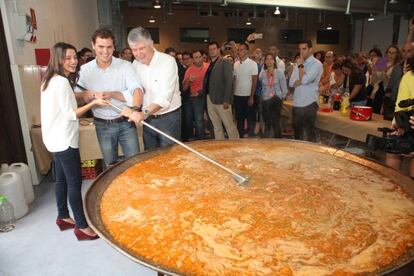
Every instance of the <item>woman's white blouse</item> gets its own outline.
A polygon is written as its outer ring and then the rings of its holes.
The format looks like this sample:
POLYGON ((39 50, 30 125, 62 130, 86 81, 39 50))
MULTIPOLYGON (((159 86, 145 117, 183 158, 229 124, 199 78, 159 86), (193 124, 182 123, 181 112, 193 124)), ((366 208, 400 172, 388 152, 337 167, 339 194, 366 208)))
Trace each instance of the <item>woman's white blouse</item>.
POLYGON ((47 149, 51 152, 58 152, 66 150, 69 147, 78 148, 78 140, 79 136, 78 131, 78 120, 75 111, 77 107, 77 103, 72 89, 67 78, 57 75, 51 79, 47 88, 43 91, 41 91, 41 128, 43 141, 47 149))

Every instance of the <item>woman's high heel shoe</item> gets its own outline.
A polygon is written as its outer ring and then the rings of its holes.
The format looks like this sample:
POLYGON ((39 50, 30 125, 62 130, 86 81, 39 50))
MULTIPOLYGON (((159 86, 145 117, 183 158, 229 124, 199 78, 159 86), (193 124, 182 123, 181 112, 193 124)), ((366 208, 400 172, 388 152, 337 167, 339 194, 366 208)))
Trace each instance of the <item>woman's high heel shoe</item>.
POLYGON ((60 230, 62 231, 70 229, 75 228, 75 224, 70 222, 68 222, 62 219, 57 218, 56 221, 56 223, 60 230))
POLYGON ((94 240, 99 238, 100 237, 96 234, 92 236, 85 233, 78 228, 75 227, 74 232, 75 235, 79 241, 86 240, 94 240))

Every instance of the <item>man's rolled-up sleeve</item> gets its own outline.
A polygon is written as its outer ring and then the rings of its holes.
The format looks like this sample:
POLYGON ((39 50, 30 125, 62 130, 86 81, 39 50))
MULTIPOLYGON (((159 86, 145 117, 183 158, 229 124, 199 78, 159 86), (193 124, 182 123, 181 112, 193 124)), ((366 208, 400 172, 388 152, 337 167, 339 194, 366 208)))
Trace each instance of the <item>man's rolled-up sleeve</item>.
POLYGON ((132 103, 134 92, 137 88, 142 90, 142 87, 139 81, 138 76, 136 71, 132 65, 128 63, 128 64, 125 65, 124 70, 126 85, 126 89, 120 92, 123 94, 123 95, 125 99, 128 106, 132 106, 132 103))
POLYGON ((322 71, 322 66, 319 64, 311 66, 308 70, 307 68, 305 71, 305 73, 303 77, 302 76, 301 84, 304 85, 308 84, 315 81, 318 82, 319 82, 321 77, 322 71))

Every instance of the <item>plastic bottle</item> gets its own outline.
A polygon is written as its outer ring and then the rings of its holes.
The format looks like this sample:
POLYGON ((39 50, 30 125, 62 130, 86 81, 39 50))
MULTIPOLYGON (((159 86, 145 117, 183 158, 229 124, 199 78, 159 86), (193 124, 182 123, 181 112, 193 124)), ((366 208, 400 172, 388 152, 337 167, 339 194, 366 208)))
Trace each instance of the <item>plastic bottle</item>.
POLYGON ((13 207, 9 201, 8 201, 6 196, 0 195, 0 232, 7 232, 13 230, 15 227, 15 220, 13 207))
POLYGON ((7 172, 0 175, 0 194, 7 196, 8 201, 10 202, 13 207, 14 211, 15 218, 18 219, 22 217, 28 213, 28 206, 25 199, 24 195, 24 191, 21 177, 19 174, 12 172, 7 172))
POLYGON ((2 163, 0 169, 0 174, 3 173, 8 172, 9 166, 7 163, 2 163))
POLYGON ((348 114, 348 110, 350 105, 350 101, 349 99, 350 95, 349 92, 346 91, 343 95, 341 103, 340 110, 341 114, 346 115, 348 114))
POLYGON ((26 199, 26 203, 29 204, 33 202, 35 197, 34 194, 33 183, 29 167, 24 163, 12 163, 7 169, 7 171, 12 172, 18 173, 22 178, 25 198, 26 199))

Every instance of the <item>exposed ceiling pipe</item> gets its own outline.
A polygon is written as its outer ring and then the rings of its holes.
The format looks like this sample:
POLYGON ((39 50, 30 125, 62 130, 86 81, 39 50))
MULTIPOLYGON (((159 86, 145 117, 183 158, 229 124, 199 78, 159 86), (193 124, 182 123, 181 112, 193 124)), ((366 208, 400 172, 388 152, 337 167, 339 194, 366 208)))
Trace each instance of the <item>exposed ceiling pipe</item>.
POLYGON ((168 5, 168 10, 167 14, 169 15, 173 15, 174 14, 172 8, 172 4, 171 1, 168 5))
POLYGON ((208 7, 208 12, 207 16, 211 16, 209 17, 213 16, 212 6, 210 3, 208 7))
POLYGON ((347 5, 345 13, 346 15, 350 15, 351 13, 350 12, 351 0, 348 0, 347 3, 347 5))
POLYGON ((383 12, 384 16, 387 16, 388 6, 388 0, 384 0, 384 11, 383 12))
POLYGON ((285 21, 289 21, 289 11, 286 7, 285 16, 285 21))
POLYGON ((256 6, 253 6, 253 18, 256 19, 257 17, 257 10, 256 6))

